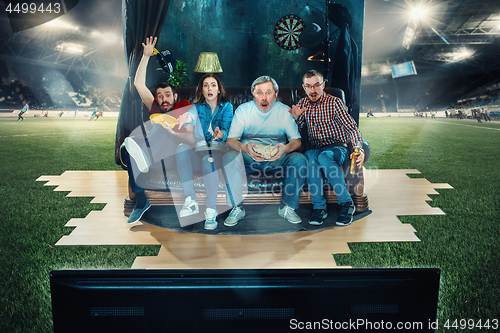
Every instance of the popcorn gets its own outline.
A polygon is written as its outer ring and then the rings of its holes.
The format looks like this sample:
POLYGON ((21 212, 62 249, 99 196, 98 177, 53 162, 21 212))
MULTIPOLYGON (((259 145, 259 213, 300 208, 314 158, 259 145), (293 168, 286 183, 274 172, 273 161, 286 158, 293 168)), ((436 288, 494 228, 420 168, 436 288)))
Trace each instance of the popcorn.
POLYGON ((260 144, 253 147, 253 150, 258 153, 266 160, 270 159, 273 156, 278 152, 278 148, 275 146, 270 146, 272 145, 266 146, 260 144))

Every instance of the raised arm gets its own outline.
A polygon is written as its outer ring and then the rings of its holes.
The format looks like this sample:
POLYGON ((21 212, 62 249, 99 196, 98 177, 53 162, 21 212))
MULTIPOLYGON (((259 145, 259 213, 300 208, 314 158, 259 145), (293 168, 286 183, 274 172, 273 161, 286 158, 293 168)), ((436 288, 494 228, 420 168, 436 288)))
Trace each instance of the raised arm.
POLYGON ((137 69, 135 77, 134 84, 143 102, 149 110, 150 110, 154 101, 154 97, 150 90, 146 87, 146 74, 149 58, 154 54, 153 49, 157 42, 157 38, 150 37, 146 39, 146 44, 142 43, 143 47, 143 54, 141 60, 137 69))

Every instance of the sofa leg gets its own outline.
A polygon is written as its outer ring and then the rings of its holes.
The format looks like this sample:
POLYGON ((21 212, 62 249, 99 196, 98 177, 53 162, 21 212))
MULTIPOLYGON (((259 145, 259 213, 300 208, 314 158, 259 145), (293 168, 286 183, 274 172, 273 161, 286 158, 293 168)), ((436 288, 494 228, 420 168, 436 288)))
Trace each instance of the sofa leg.
POLYGON ((123 211, 125 216, 130 216, 130 215, 133 210, 135 206, 135 199, 131 199, 127 196, 124 201, 124 211, 123 211))
POLYGON ((128 185, 128 197, 131 199, 135 201, 136 195, 133 191, 132 193, 131 187, 129 182, 128 185))
POLYGON ((369 208, 368 202, 368 198, 366 194, 362 194, 361 196, 355 195, 352 196, 353 201, 356 207, 356 212, 364 212, 368 210, 369 208))
POLYGON ((128 186, 128 191, 129 195, 125 198, 124 203, 124 215, 128 217, 131 213, 132 212, 135 205, 136 198, 136 194, 131 191, 131 188, 129 183, 128 186))

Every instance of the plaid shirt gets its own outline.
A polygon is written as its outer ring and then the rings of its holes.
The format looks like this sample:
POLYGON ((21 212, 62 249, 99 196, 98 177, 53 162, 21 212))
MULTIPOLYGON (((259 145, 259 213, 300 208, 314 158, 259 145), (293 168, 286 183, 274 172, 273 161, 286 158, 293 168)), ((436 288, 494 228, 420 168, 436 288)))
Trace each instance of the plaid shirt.
POLYGON ((300 130, 306 123, 307 125, 309 140, 314 148, 318 148, 339 142, 346 143, 350 141, 354 147, 358 142, 362 143, 363 139, 354 119, 347 113, 347 108, 343 103, 341 99, 325 93, 324 93, 317 102, 311 102, 308 97, 302 98, 298 103, 300 108, 307 108, 296 120, 300 130))

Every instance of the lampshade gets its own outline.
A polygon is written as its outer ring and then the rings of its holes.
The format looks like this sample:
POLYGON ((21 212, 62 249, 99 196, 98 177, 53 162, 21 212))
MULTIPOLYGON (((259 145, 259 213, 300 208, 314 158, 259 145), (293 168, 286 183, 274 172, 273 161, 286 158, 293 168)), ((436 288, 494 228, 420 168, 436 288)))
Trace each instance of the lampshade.
POLYGON ((217 53, 213 52, 201 52, 196 64, 194 71, 196 72, 203 73, 218 73, 223 72, 223 71, 218 58, 217 53))

